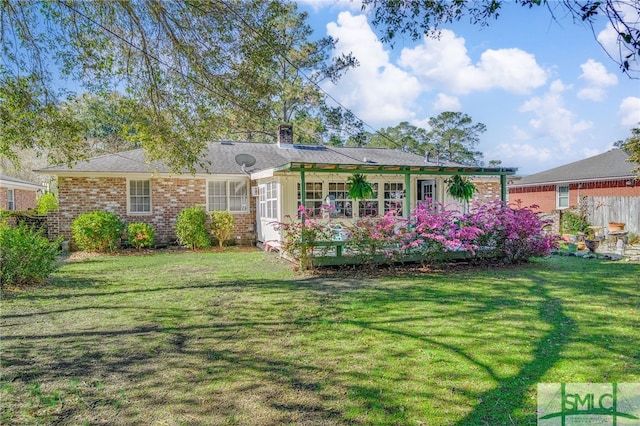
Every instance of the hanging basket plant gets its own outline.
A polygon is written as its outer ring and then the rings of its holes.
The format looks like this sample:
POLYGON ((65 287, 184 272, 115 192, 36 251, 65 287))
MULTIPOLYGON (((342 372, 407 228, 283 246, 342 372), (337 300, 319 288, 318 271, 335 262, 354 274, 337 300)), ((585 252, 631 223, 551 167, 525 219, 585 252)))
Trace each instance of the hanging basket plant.
POLYGON ((454 175, 449 179, 445 181, 448 185, 448 193, 453 197, 458 200, 464 201, 468 202, 473 196, 473 195, 477 190, 476 186, 466 177, 459 175, 454 175))
POLYGON ((364 174, 354 174, 348 178, 349 188, 348 197, 355 200, 361 200, 374 198, 375 194, 372 184, 368 182, 364 174))

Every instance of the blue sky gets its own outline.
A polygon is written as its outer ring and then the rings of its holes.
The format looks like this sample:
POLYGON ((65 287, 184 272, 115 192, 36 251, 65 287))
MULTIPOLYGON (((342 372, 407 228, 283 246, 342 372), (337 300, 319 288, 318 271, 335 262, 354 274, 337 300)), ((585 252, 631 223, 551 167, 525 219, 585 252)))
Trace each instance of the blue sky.
MULTIPOLYGON (((640 121, 640 80, 627 77, 607 55, 596 39, 605 46, 613 46, 614 38, 604 19, 595 26, 595 34, 583 23, 574 23, 559 7, 555 12, 555 21, 546 7, 525 8, 505 2, 500 17, 487 28, 463 23, 444 27, 439 40, 425 39, 414 42, 400 37, 393 46, 381 43, 368 15, 360 10, 360 0, 298 0, 299 8, 308 12, 317 37, 330 35, 338 40, 336 52, 353 52, 361 65, 343 77, 337 85, 326 83, 324 89, 374 129, 398 125, 402 120, 428 129, 427 120, 443 111, 459 111, 486 125, 487 131, 482 135, 478 149, 484 153, 484 160, 502 160, 504 166, 518 167, 521 175, 531 174, 601 153, 611 148, 615 141, 628 138, 640 121)), ((628 10, 623 12, 637 15, 638 11, 628 10)))

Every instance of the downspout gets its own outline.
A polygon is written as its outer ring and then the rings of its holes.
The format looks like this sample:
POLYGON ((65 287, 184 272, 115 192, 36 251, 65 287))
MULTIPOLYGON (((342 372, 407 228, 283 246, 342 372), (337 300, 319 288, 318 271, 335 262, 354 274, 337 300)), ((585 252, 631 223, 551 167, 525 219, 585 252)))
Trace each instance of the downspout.
POLYGON ((507 199, 507 182, 505 173, 500 175, 501 193, 501 200, 506 203, 507 199))

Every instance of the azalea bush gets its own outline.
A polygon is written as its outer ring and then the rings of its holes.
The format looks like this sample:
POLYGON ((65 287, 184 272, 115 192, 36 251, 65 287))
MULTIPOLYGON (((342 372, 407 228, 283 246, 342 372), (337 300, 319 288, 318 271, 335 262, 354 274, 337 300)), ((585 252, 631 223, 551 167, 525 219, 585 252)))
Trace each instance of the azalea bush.
MULTIPOLYGON (((558 243, 557 237, 547 234, 544 230, 547 224, 532 210, 535 206, 508 205, 502 202, 492 202, 473 207, 469 213, 463 214, 456 208, 427 200, 418 204, 407 219, 398 216, 391 212, 380 218, 370 218, 362 219, 347 227, 349 237, 346 246, 350 254, 361 258, 364 264, 381 255, 398 260, 409 254, 419 254, 427 262, 445 258, 443 254, 461 251, 470 252, 478 258, 501 258, 510 263, 517 263, 525 261, 532 257, 547 255, 558 243)), ((331 241, 330 224, 314 221, 303 209, 304 221, 291 221, 277 224, 284 237, 282 249, 296 259, 309 265, 311 257, 317 254, 316 246, 319 241, 331 241)))
POLYGON ((447 206, 427 200, 418 204, 410 215, 410 225, 404 236, 404 249, 420 253, 429 261, 441 253, 464 250, 474 252, 478 249, 477 239, 483 232, 473 220, 460 214, 457 209, 452 209, 447 206))
MULTIPOLYGON (((298 210, 301 220, 294 220, 290 215, 285 216, 285 221, 275 223, 275 229, 281 232, 282 236, 281 249, 299 263, 300 269, 307 269, 310 265, 310 259, 313 255, 318 241, 330 241, 332 237, 332 230, 325 224, 321 223, 313 218, 313 210, 300 206, 298 210)), ((326 254, 327 247, 322 254, 326 254)))
POLYGON ((155 238, 155 233, 154 228, 150 225, 145 223, 136 222, 128 224, 127 231, 128 242, 133 246, 139 251, 144 247, 149 247, 153 245, 155 238))
POLYGON ((115 214, 103 211, 93 211, 95 212, 86 213, 79 215, 77 219, 73 221, 71 228, 73 238, 79 249, 83 251, 104 252, 114 250, 118 245, 124 230, 124 224, 115 214))
POLYGON ((346 227, 349 234, 349 238, 347 246, 350 251, 361 258, 364 263, 373 261, 376 255, 382 254, 389 258, 394 258, 401 255, 402 247, 402 243, 401 236, 399 232, 406 221, 399 217, 395 211, 390 211, 381 218, 366 218, 358 220, 354 225, 346 227))
POLYGON ((532 257, 537 257, 550 254, 551 250, 558 247, 558 237, 546 232, 545 229, 549 222, 541 219, 534 211, 538 206, 534 205, 523 207, 519 202, 511 205, 500 202, 495 202, 476 206, 468 217, 470 221, 477 223, 482 232, 478 239, 479 243, 506 260, 513 263, 523 262, 532 257))

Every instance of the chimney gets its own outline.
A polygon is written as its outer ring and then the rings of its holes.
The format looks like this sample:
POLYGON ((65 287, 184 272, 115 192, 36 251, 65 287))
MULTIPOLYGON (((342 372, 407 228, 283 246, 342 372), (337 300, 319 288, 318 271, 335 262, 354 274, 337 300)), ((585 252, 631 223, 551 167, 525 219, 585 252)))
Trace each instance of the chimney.
POLYGON ((278 140, 277 138, 278 147, 282 148, 291 147, 293 144, 293 126, 289 124, 281 124, 278 128, 278 140))

